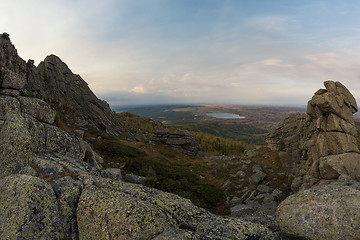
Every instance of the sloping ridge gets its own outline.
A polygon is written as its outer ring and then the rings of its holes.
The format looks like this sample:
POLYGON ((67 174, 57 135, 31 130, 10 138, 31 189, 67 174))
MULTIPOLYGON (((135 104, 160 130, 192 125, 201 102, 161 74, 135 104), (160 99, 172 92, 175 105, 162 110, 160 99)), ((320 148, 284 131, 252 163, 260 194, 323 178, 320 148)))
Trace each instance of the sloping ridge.
POLYGON ((26 63, 22 58, 18 56, 17 51, 11 42, 8 34, 5 33, 0 36, 0 67, 8 69, 26 79, 24 86, 19 89, 19 93, 12 91, 13 95, 22 94, 20 95, 35 97, 43 100, 59 113, 64 121, 75 128, 81 128, 85 126, 92 126, 108 133, 116 135, 124 133, 121 124, 116 119, 107 103, 97 98, 91 90, 86 82, 78 75, 73 73, 63 61, 58 57, 54 55, 47 56, 43 62, 36 67, 33 60, 30 60, 26 63))

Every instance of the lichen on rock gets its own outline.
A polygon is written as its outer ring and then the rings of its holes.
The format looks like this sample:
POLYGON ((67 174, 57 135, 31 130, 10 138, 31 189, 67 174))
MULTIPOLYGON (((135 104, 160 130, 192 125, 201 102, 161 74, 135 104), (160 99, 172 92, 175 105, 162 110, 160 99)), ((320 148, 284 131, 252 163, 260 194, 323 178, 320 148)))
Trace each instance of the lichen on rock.
POLYGON ((59 217, 58 207, 55 195, 50 185, 43 180, 39 178, 26 175, 12 175, 0 180, 0 239, 42 239, 46 240, 63 239, 63 229, 59 217))
POLYGON ((276 217, 282 231, 290 235, 302 237, 315 240, 319 239, 338 240, 347 240, 358 239, 360 235, 360 184, 357 182, 331 182, 323 185, 313 187, 290 196, 280 204, 277 210, 276 217))
POLYGON ((17 173, 21 170, 21 168, 30 162, 32 155, 32 146, 31 139, 24 118, 20 114, 10 113, 6 115, 4 123, 1 128, 0 131, 0 179, 6 176, 17 173))

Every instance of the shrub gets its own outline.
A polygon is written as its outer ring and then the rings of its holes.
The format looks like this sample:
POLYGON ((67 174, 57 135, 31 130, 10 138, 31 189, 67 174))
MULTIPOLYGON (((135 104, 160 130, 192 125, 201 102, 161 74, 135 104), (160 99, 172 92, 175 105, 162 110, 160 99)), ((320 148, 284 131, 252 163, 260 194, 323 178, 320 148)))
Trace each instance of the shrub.
POLYGON ((145 154, 141 151, 133 147, 126 145, 120 143, 116 141, 105 141, 100 144, 100 150, 101 148, 103 154, 110 155, 119 155, 129 157, 138 157, 143 155, 145 154))

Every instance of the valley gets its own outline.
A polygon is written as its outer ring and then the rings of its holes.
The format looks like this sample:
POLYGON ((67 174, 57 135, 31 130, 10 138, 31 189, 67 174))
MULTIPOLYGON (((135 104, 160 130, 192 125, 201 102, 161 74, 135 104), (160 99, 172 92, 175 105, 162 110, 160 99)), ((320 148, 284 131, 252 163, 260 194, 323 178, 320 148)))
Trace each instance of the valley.
POLYGON ((179 128, 191 131, 208 133, 218 137, 227 138, 238 141, 243 141, 250 144, 261 145, 265 145, 265 138, 269 131, 275 128, 279 122, 283 120, 289 113, 298 112, 302 113, 306 111, 306 106, 273 106, 259 105, 217 104, 183 105, 160 105, 138 106, 112 106, 112 110, 119 112, 125 111, 159 121, 169 127, 179 128), (218 118, 219 114, 232 114, 230 118, 218 118))

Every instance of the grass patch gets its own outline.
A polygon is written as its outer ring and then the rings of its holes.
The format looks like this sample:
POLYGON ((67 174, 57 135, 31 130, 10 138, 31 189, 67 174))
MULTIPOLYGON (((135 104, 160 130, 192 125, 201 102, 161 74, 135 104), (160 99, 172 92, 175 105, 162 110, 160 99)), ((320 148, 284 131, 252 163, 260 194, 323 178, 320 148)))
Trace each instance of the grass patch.
POLYGON ((145 153, 141 151, 136 148, 123 144, 117 141, 102 141, 99 146, 103 154, 108 155, 118 155, 128 157, 137 157, 145 155, 143 154, 145 153))

